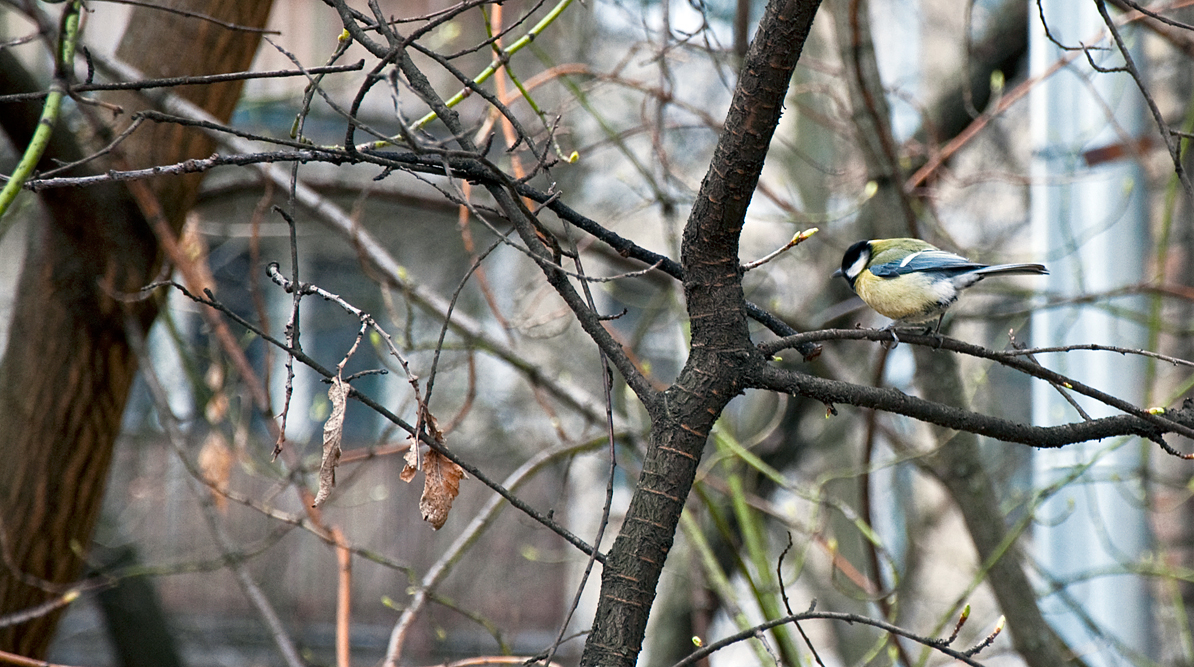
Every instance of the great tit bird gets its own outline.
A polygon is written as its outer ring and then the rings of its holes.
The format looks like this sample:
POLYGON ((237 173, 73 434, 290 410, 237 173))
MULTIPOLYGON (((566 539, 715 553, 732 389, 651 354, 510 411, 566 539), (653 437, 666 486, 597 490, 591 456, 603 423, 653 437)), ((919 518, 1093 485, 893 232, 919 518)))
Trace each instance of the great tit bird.
POLYGON ((875 311, 895 321, 889 326, 922 324, 937 318, 936 330, 940 329, 945 312, 957 299, 960 292, 989 276, 1012 274, 1048 274, 1046 267, 1040 264, 1022 264, 986 265, 972 262, 961 256, 941 250, 922 240, 911 238, 860 240, 849 247, 843 256, 841 268, 833 274, 843 276, 857 295, 875 311))

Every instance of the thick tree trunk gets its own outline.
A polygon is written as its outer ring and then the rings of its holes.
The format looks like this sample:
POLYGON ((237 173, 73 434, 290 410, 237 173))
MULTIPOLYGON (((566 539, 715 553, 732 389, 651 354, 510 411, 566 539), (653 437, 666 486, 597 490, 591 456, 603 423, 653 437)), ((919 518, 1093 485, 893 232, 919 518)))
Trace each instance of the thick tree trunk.
MULTIPOLYGON (((0 375, 0 458, 0 514, 12 563, 22 575, 0 572, 0 615, 30 608, 52 597, 37 584, 37 579, 59 585, 77 580, 84 565, 76 550, 87 546, 99 511, 113 446, 137 366, 124 335, 125 307, 112 293, 134 291, 154 278, 161 262, 156 239, 124 188, 112 186, 76 191, 52 191, 44 200, 51 219, 32 233, 0 375)), ((174 76, 243 70, 250 65, 260 33, 226 29, 211 22, 138 6, 134 11, 117 55, 150 76, 174 76)), ((136 134, 124 148, 123 162, 138 167, 210 155, 212 143, 193 131, 161 125, 136 134)), ((161 3, 245 26, 262 27, 268 14, 271 0, 177 0, 161 3)), ((42 658, 50 642, 59 614, 50 614, 0 631, 0 649, 42 658)), ((165 180, 152 184, 170 223, 177 230, 197 191, 199 178, 165 180)), ((183 94, 221 119, 229 118, 241 88, 237 83, 185 88, 183 94)), ((151 305, 134 306, 136 319, 147 329, 156 312, 151 305)), ((146 104, 129 93, 118 98, 127 115, 146 104)), ((25 140, 6 123, 5 129, 17 145, 25 140)))
POLYGON ((636 664, 662 568, 672 546, 679 518, 692 484, 706 439, 718 415, 729 400, 742 391, 742 367, 762 364, 764 360, 749 341, 737 241, 781 112, 791 78, 821 0, 770 0, 745 58, 723 131, 683 234, 682 257, 684 284, 692 336, 690 356, 676 383, 666 391, 662 410, 652 415, 652 431, 643 467, 623 525, 604 565, 600 598, 592 631, 587 638, 580 665, 609 667, 636 664))

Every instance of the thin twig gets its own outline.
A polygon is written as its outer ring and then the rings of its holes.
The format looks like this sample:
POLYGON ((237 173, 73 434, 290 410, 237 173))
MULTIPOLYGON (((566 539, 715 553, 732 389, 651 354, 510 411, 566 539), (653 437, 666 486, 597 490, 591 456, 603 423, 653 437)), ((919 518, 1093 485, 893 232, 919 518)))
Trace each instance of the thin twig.
POLYGON ((1115 22, 1111 17, 1107 9, 1105 0, 1096 0, 1095 4, 1124 60, 1124 70, 1133 78, 1152 115, 1162 139, 1170 154, 1174 170, 1183 186, 1189 202, 1194 202, 1194 186, 1185 170, 1179 144, 1169 132, 1169 126, 1135 64, 1133 56, 1125 43, 1115 22))
MULTIPOLYGON (((1065 387, 1054 383, 1050 383, 1054 390, 1086 421, 1091 421, 1092 417, 1070 393, 1065 387)), ((1013 349, 1018 350, 1023 349, 1019 343, 1015 339, 1014 331, 1009 331, 1009 340, 1013 349)), ((1043 368, 1043 365, 1039 362, 1034 354, 1030 353, 1024 356, 1032 363, 1039 367, 1043 368)))
MULTIPOLYGON (((392 630, 387 649, 385 665, 390 666, 396 665, 401 658, 407 632, 413 622, 427 602, 429 596, 458 563, 464 553, 492 523, 503 506, 503 496, 493 495, 486 503, 439 559, 427 572, 420 581, 417 589, 392 630)), ((511 492, 516 490, 543 467, 561 458, 574 455, 595 447, 601 443, 586 443, 578 445, 571 444, 541 451, 523 464, 503 481, 503 486, 511 492)))
POLYGON ((985 638, 973 647, 965 652, 966 657, 975 655, 991 645, 999 635, 1005 627, 1006 619, 1004 616, 1000 616, 993 631, 985 638))
POLYGON ((1088 351, 1103 351, 1114 352, 1124 355, 1136 355, 1156 359, 1177 366, 1194 367, 1194 361, 1165 355, 1147 350, 1089 343, 1071 345, 1033 348, 1019 348, 994 353, 998 356, 1012 357, 1017 356, 1028 356, 1046 353, 1056 353, 1087 350, 1088 351))
MULTIPOLYGON (((754 638, 760 632, 782 625, 799 621, 816 619, 841 621, 852 624, 868 625, 911 640, 933 649, 973 667, 984 667, 973 658, 974 653, 956 651, 940 644, 940 640, 921 636, 887 622, 855 614, 838 612, 820 612, 811 610, 805 612, 767 621, 704 646, 673 665, 673 667, 685 667, 725 647, 744 640, 754 638)), ((981 651, 986 645, 977 648, 981 651)))
POLYGON ((265 34, 281 34, 281 31, 242 25, 222 20, 206 14, 172 7, 156 3, 139 0, 96 0, 103 2, 110 2, 116 4, 123 4, 147 8, 179 15, 190 18, 194 18, 209 22, 231 30, 265 34))
POLYGON ((0 663, 14 665, 21 667, 69 667, 69 666, 26 657, 5 651, 0 651, 0 663))
MULTIPOLYGON (((285 377, 283 396, 283 403, 279 416, 280 421, 271 458, 275 460, 282 451, 286 438, 287 424, 293 392, 294 368, 294 357, 289 353, 284 361, 285 377)), ((292 294, 292 302, 288 320, 284 328, 287 348, 301 349, 300 336, 300 308, 301 294, 299 290, 294 290, 292 294)), ((291 279, 295 284, 299 284, 299 270, 296 223, 291 215, 279 207, 274 205, 273 210, 283 217, 288 226, 290 255, 292 275, 291 279)), ((270 263, 270 270, 278 265, 270 263)))
POLYGON ((743 265, 743 269, 748 271, 759 267, 806 240, 819 231, 816 227, 797 233, 790 241, 780 248, 757 260, 743 265))
MULTIPOLYGON (((364 68, 364 61, 360 60, 356 64, 311 68, 305 71, 285 70, 235 72, 230 73, 160 78, 151 78, 134 81, 125 81, 105 84, 99 83, 86 83, 67 86, 65 92, 72 95, 85 92, 127 90, 145 90, 159 88, 173 88, 190 85, 206 85, 220 82, 293 77, 308 74, 322 74, 358 71, 364 68)), ((0 95, 0 104, 41 99, 48 95, 49 91, 0 95)))
MULTIPOLYGON (((1039 379, 1062 386, 1094 399, 1126 414, 1144 421, 1164 432, 1172 432, 1194 439, 1194 428, 1190 427, 1167 418, 1160 413, 1144 409, 1073 379, 1005 353, 991 350, 940 335, 920 335, 900 332, 900 341, 957 352, 981 358, 990 359, 1039 379)), ((804 333, 761 344, 757 347, 768 357, 781 349, 803 342, 831 340, 870 340, 880 342, 891 341, 891 330, 869 329, 833 329, 804 333)), ((1184 458, 1194 458, 1194 454, 1186 455, 1174 451, 1161 441, 1160 445, 1170 454, 1184 458)))
MULTIPOLYGON (((787 530, 787 544, 777 560, 776 568, 777 580, 784 606, 790 616, 795 614, 791 606, 784 583, 782 568, 784 559, 793 546, 791 532, 787 530)), ((795 626, 812 654, 817 664, 821 667, 826 667, 815 647, 799 621, 794 621, 795 626)), ((814 611, 816 604, 815 599, 810 602, 809 611, 814 611)))

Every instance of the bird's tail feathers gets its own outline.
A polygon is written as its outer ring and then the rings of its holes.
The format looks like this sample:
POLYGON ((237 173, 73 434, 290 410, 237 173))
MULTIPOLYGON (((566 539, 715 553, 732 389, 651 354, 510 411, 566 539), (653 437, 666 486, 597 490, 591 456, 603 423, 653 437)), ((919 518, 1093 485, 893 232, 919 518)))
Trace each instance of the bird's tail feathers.
POLYGON ((1017 274, 1030 274, 1045 275, 1049 273, 1046 267, 1042 264, 1030 263, 1023 263, 1019 264, 1007 264, 990 266, 974 271, 972 275, 983 277, 994 275, 1017 274))

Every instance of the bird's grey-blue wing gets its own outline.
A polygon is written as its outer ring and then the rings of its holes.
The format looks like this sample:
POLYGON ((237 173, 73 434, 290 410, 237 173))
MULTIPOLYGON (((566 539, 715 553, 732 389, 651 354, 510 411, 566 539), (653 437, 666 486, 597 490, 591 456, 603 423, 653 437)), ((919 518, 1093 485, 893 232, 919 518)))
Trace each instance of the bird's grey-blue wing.
POLYGON ((920 272, 940 272, 954 274, 963 273, 985 267, 986 265, 972 262, 955 254, 939 250, 931 250, 914 253, 897 261, 888 262, 869 267, 872 274, 882 278, 892 278, 906 274, 920 272))

